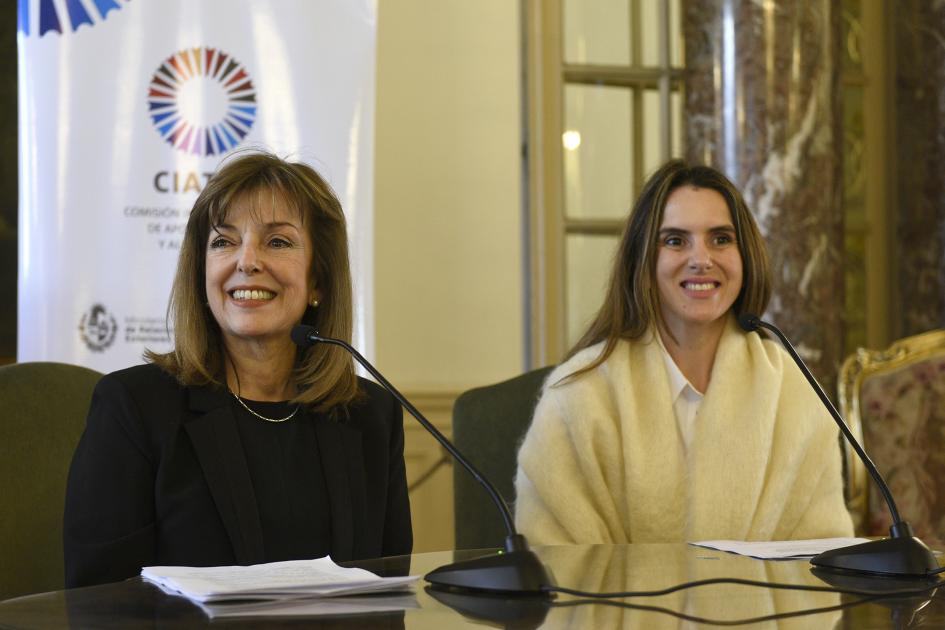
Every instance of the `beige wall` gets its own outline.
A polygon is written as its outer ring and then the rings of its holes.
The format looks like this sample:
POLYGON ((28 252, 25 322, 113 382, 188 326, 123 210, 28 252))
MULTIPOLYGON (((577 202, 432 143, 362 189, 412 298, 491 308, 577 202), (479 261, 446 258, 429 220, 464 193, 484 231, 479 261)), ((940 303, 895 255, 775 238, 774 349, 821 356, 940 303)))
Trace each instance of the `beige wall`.
MULTIPOLYGON (((375 325, 377 366, 437 424, 448 432, 452 399, 464 390, 520 374, 523 364, 523 303, 521 221, 519 3, 511 0, 378 0, 375 196, 375 325)), ((452 546, 452 471, 446 466, 412 496, 417 551, 452 546)), ((406 420, 408 475, 413 478, 439 457, 436 445, 410 420, 406 420)))

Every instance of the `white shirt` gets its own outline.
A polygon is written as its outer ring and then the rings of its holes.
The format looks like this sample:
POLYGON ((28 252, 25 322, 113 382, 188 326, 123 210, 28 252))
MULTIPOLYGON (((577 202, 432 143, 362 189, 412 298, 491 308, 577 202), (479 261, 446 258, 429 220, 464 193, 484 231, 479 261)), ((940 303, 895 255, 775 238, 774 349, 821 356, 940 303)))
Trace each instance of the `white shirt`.
POLYGON ((664 346, 660 343, 669 380, 671 397, 678 429, 682 437, 685 448, 688 454, 695 431, 695 423, 704 395, 696 390, 686 378, 664 346))

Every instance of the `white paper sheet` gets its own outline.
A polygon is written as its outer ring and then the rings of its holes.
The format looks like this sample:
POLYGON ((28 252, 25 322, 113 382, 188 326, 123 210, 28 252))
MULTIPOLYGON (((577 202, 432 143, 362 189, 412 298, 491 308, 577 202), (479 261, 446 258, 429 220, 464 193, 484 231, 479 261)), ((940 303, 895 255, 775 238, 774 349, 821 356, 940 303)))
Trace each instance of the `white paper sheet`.
POLYGON ((734 553, 759 559, 807 559, 829 550, 869 542, 867 538, 829 538, 822 539, 779 541, 750 542, 731 540, 722 540, 691 542, 692 545, 734 553))
POLYGON ((320 559, 280 562, 246 566, 200 567, 164 566, 146 567, 142 569, 141 576, 166 590, 178 594, 196 602, 211 602, 231 600, 264 599, 272 600, 305 597, 326 597, 374 592, 404 590, 418 580, 420 576, 411 576, 383 578, 362 569, 340 567, 327 556, 320 559))

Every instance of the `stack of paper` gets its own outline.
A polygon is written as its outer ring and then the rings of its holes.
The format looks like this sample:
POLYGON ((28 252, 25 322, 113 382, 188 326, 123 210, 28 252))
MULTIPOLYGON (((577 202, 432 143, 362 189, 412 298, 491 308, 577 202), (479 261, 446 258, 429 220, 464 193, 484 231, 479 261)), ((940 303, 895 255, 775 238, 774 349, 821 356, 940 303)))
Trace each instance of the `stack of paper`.
POLYGON ((760 559, 807 559, 829 550, 869 542, 867 538, 830 538, 805 540, 752 542, 728 540, 721 540, 694 542, 689 544, 738 554, 760 559))
POLYGON ((142 569, 141 575, 167 592, 201 603, 241 600, 287 600, 305 598, 317 598, 405 590, 420 577, 414 576, 383 578, 362 569, 340 567, 328 557, 312 560, 290 561, 247 566, 205 567, 155 566, 142 569))

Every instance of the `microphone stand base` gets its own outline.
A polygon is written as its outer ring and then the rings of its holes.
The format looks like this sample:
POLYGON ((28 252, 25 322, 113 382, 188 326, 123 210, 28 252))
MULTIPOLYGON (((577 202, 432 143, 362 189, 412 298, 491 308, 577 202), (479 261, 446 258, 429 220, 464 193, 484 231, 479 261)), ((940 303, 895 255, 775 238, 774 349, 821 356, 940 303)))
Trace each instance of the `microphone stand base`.
POLYGON ((923 542, 914 536, 894 538, 887 538, 835 549, 829 550, 811 559, 811 564, 820 569, 865 575, 888 577, 928 578, 930 572, 939 569, 938 564, 933 554, 923 542))
POLYGON ((555 585, 548 572, 535 553, 529 550, 516 550, 454 563, 438 568, 425 575, 426 581, 436 587, 460 591, 536 597, 549 597, 548 593, 542 591, 542 587, 555 585))

